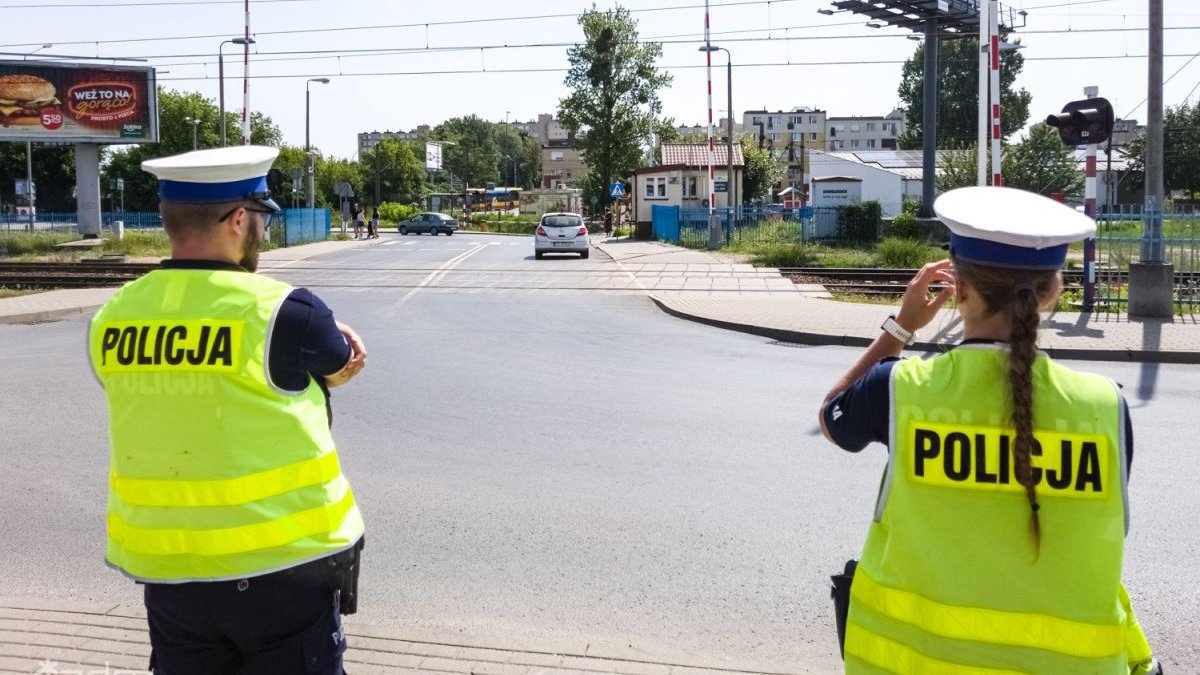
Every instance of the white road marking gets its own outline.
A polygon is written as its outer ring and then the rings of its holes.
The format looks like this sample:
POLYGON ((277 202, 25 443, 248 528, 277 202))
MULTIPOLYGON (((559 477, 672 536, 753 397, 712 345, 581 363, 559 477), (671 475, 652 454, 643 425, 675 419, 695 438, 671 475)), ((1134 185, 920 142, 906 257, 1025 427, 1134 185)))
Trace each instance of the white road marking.
POLYGON ((421 289, 437 282, 463 261, 481 251, 490 245, 499 245, 495 243, 487 244, 481 243, 442 264, 439 268, 429 274, 416 286, 390 307, 386 313, 387 316, 393 316, 395 311, 397 310, 421 289))

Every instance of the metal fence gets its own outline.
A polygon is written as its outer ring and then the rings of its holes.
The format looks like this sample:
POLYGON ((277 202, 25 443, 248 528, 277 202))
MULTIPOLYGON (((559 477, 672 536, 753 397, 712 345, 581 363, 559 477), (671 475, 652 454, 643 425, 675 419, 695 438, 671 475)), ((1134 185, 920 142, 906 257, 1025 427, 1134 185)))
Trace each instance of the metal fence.
MULTIPOLYGON (((280 246, 292 246, 308 242, 327 239, 330 231, 330 211, 326 209, 286 209, 272 217, 270 222, 271 236, 278 239, 280 246)), ((31 224, 29 217, 10 214, 0 215, 0 231, 69 232, 78 230, 78 215, 74 212, 45 212, 37 214, 31 224)), ((159 212, 102 212, 101 221, 103 229, 111 230, 116 222, 122 222, 125 230, 162 229, 162 221, 159 212)))
POLYGON ((331 218, 329 209, 306 209, 285 209, 279 214, 272 217, 271 224, 272 237, 281 230, 280 246, 287 247, 313 241, 323 241, 329 237, 331 218))
MULTIPOLYGON (((785 208, 745 205, 715 209, 713 213, 720 219, 723 245, 794 243, 820 241, 836 242, 844 239, 844 233, 839 230, 837 207, 813 207, 785 208)), ((656 206, 653 211, 655 238, 687 246, 700 247, 708 244, 709 211, 705 209, 656 206)))
MULTIPOLYGON (((1126 312, 1128 303, 1128 275, 1130 262, 1140 260, 1144 212, 1141 205, 1119 205, 1097 217, 1095 312, 1126 312)), ((1163 213, 1163 239, 1164 261, 1174 264, 1174 300, 1177 313, 1193 314, 1197 312, 1200 299, 1200 212, 1191 207, 1163 213)))
MULTIPOLYGON (((38 212, 32 220, 26 215, 4 214, 0 216, 0 229, 8 231, 69 231, 78 229, 78 217, 76 212, 38 212)), ((158 212, 118 212, 101 212, 101 223, 104 228, 111 228, 116 221, 124 222, 124 229, 153 229, 162 227, 161 217, 158 212)))

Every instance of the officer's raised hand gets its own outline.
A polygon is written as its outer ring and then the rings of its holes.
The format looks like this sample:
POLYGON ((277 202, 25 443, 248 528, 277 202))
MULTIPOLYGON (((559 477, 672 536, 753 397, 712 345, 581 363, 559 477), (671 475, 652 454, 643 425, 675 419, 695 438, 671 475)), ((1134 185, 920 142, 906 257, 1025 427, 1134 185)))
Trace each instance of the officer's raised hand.
POLYGON ((934 319, 941 308, 955 294, 955 279, 951 261, 948 259, 924 265, 909 283, 902 300, 900 309, 895 318, 896 322, 907 331, 914 333, 927 325, 934 319), (934 295, 930 295, 933 284, 942 284, 941 290, 934 295))

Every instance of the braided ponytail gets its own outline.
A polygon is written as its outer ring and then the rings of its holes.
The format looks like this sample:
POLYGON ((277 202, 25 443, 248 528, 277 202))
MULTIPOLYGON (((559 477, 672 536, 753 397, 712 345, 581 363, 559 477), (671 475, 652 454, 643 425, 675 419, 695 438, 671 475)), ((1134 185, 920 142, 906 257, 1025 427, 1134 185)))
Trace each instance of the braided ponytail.
POLYGON ((978 265, 954 260, 955 272, 982 298, 987 315, 1006 312, 1010 321, 1008 369, 1012 406, 1011 420, 1016 432, 1012 451, 1017 482, 1024 487, 1031 511, 1030 528, 1036 552, 1040 547, 1040 533, 1039 507, 1032 467, 1032 455, 1036 443, 1033 433, 1034 390, 1032 368, 1037 356, 1037 332, 1040 321, 1039 309, 1043 301, 1053 296, 1060 288, 1057 270, 1025 270, 978 265))
POLYGON ((1032 367, 1037 355, 1036 340, 1040 316, 1038 310, 1039 304, 1034 285, 1027 283, 1019 283, 1016 288, 1012 302, 1007 305, 1011 322, 1009 364, 1009 377, 1012 400, 1012 421, 1016 431, 1013 453, 1017 481, 1024 487, 1031 509, 1031 530, 1036 550, 1040 549, 1040 523, 1038 515, 1039 506, 1032 472, 1031 457, 1035 442, 1033 431, 1033 394, 1032 367))

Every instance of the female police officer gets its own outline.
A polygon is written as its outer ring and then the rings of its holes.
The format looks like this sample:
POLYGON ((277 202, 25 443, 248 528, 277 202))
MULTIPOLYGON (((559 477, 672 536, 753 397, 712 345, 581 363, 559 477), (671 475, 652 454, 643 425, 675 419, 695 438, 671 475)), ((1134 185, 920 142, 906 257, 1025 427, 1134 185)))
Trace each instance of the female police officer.
POLYGON ((1125 403, 1114 384, 1101 376, 1072 372, 1036 349, 1039 310, 1053 305, 1061 288, 1060 272, 1070 243, 1094 233, 1094 223, 1084 215, 1036 194, 1004 188, 982 187, 948 191, 934 207, 951 231, 951 259, 925 266, 909 284, 898 314, 884 322, 882 335, 833 387, 821 409, 820 424, 827 439, 855 453, 873 440, 888 444, 890 452, 867 541, 853 578, 844 647, 846 673, 993 674, 1149 673, 1156 667, 1121 583, 1123 541, 1128 522, 1126 483, 1133 445, 1125 403), (952 296, 962 318, 964 342, 930 359, 895 359, 952 296))

